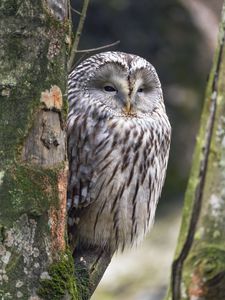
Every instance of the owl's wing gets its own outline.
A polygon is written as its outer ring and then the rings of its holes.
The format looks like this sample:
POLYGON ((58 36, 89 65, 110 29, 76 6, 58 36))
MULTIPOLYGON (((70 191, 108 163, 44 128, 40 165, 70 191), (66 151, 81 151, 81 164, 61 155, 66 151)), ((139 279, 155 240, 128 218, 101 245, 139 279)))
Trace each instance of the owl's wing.
POLYGON ((68 191, 68 206, 69 210, 81 208, 86 206, 95 200, 91 195, 91 191, 95 185, 96 179, 96 166, 98 162, 98 156, 99 148, 104 145, 104 141, 106 141, 108 137, 108 133, 101 130, 101 121, 88 117, 84 113, 79 115, 75 116, 72 126, 68 126, 68 137, 67 142, 69 166, 68 191))

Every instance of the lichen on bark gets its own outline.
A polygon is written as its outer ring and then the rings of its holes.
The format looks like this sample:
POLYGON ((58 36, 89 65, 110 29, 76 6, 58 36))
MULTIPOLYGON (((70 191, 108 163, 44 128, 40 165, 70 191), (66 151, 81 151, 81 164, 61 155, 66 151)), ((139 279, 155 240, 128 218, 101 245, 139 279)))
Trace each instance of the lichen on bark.
MULTIPOLYGON (((0 4, 0 53, 1 66, 0 75, 0 218, 0 295, 3 299, 41 299, 37 294, 44 277, 56 264, 63 264, 67 255, 65 236, 66 181, 65 144, 65 122, 67 75, 66 63, 67 49, 66 39, 68 28, 66 17, 66 0, 57 1, 63 10, 57 12, 48 4, 53 1, 15 0, 2 0, 0 4), (43 94, 51 90, 49 99, 54 101, 54 106, 46 107, 42 100, 43 94)), ((64 292, 74 297, 75 283, 72 268, 70 274, 71 285, 64 292)), ((52 299, 57 299, 57 289, 52 299)), ((68 280, 68 276, 61 279, 68 280)))
POLYGON ((225 106, 225 49, 224 45, 225 41, 225 2, 224 4, 220 28, 219 39, 212 69, 206 91, 204 107, 202 114, 200 128, 197 140, 189 182, 185 197, 184 210, 181 229, 172 270, 172 275, 171 286, 166 299, 181 300, 193 299, 200 300, 223 300, 225 293, 225 248, 224 244, 225 234, 224 230, 225 222, 225 189, 224 185, 225 179, 225 124, 224 120, 225 106))

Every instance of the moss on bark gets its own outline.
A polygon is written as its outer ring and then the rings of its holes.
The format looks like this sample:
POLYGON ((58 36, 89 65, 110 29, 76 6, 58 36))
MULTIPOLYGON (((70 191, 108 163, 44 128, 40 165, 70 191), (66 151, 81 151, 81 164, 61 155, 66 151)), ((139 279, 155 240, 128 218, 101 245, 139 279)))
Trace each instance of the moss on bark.
POLYGON ((50 265, 47 272, 42 276, 41 281, 41 285, 37 293, 43 298, 47 300, 53 300, 51 299, 60 300, 67 296, 65 295, 70 295, 70 300, 83 300, 79 296, 76 285, 74 279, 75 274, 74 271, 74 261, 72 256, 69 250, 60 256, 59 261, 50 265))
POLYGON ((11 222, 19 217, 21 214, 26 213, 31 216, 39 217, 45 212, 48 211, 51 205, 57 206, 59 202, 57 186, 58 179, 57 175, 58 173, 58 169, 47 169, 43 170, 42 168, 34 167, 28 164, 17 164, 16 162, 6 170, 2 185, 3 195, 1 199, 1 208, 4 212, 4 215, 2 215, 1 220, 6 226, 10 226, 11 222))
POLYGON ((191 299, 218 300, 223 300, 225 293, 225 266, 224 262, 225 254, 225 248, 224 244, 225 234, 224 230, 225 222, 225 189, 224 185, 225 179, 225 121, 224 117, 225 109, 225 49, 224 45, 225 41, 225 5, 224 3, 218 46, 215 55, 213 66, 207 87, 204 106, 202 114, 201 123, 196 145, 190 178, 185 197, 184 210, 181 229, 172 270, 172 283, 166 299, 183 300, 191 299))
MULTIPOLYGON (((40 280, 45 290, 44 299, 50 299, 47 292, 52 293, 52 287, 42 280, 48 272, 55 282, 59 280, 53 299, 60 299, 59 294, 67 293, 70 299, 77 299, 71 256, 65 248, 65 231, 66 181, 65 158, 64 127, 67 106, 65 97, 67 85, 67 72, 66 65, 67 49, 66 38, 68 26, 68 20, 56 17, 53 10, 47 5, 52 1, 21 0, 2 0, 0 4, 0 58, 1 62, 0 79, 0 222, 0 296, 4 299, 39 299, 37 292, 40 287, 40 280), (56 86, 59 92, 63 97, 63 106, 59 109, 44 107, 40 100, 43 92, 50 90, 52 86, 56 86), (51 152, 56 158, 49 163, 51 152), (43 127, 39 132, 36 127, 42 123, 43 127), (34 148, 41 153, 32 152, 34 148), (56 138, 56 142, 52 141, 52 137, 56 138)), ((62 0, 61 5, 66 3, 62 0)))

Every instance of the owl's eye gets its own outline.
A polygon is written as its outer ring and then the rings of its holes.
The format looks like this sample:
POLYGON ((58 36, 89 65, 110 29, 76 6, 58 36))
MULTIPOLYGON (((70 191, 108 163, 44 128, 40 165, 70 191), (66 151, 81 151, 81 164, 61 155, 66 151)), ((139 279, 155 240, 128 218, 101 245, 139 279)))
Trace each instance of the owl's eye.
POLYGON ((117 91, 113 86, 109 85, 105 85, 104 88, 105 91, 108 92, 116 92, 117 91))
POLYGON ((142 87, 140 88, 139 88, 137 92, 140 93, 144 92, 144 88, 142 87))

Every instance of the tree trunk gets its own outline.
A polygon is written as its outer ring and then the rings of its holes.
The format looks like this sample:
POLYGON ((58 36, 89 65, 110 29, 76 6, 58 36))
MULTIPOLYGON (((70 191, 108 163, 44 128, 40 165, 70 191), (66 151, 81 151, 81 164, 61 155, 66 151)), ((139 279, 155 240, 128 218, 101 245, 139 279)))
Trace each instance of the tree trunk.
POLYGON ((186 193, 183 213, 183 217, 181 229, 172 270, 171 286, 166 299, 181 300, 225 300, 225 198, 225 88, 225 50, 224 46, 225 34, 225 4, 224 4, 219 36, 219 40, 209 81, 207 87, 199 134, 198 135, 191 173, 186 193))
POLYGON ((0 59, 1 63, 0 78, 0 293, 1 299, 79 299, 74 280, 73 259, 65 244, 66 190, 65 137, 64 130, 65 126, 66 106, 65 97, 67 81, 66 59, 67 47, 66 43, 68 27, 66 0, 23 0, 0 0, 0 59))

